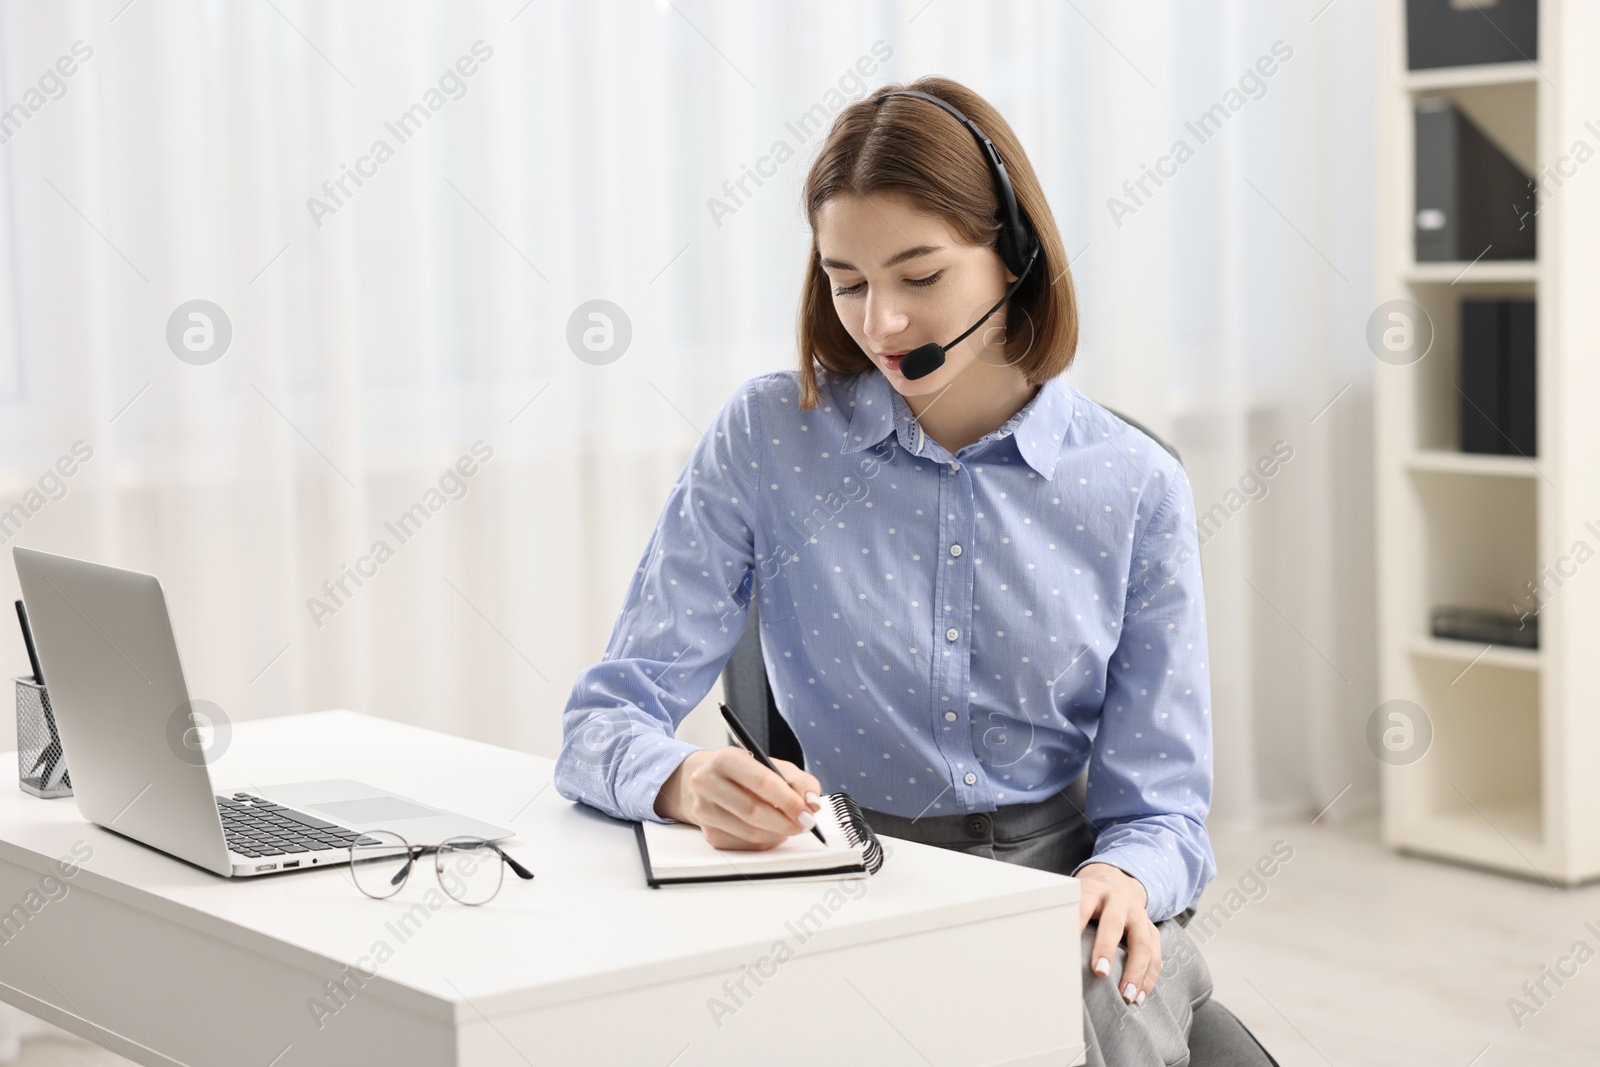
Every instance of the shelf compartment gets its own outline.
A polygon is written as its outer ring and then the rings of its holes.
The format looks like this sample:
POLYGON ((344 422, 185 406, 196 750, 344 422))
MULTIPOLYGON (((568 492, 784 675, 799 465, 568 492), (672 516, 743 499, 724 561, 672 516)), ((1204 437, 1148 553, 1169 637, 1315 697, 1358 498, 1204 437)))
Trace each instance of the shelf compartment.
POLYGON ((1421 632, 1429 631, 1431 608, 1448 605, 1500 611, 1519 610, 1525 603, 1528 582, 1537 580, 1537 478, 1493 478, 1425 477, 1410 479, 1421 527, 1419 539, 1422 572, 1417 588, 1421 595, 1413 625, 1421 632))
MULTIPOLYGON (((1474 813, 1473 804, 1487 812, 1489 805, 1510 805, 1519 809, 1538 794, 1540 783, 1539 675, 1531 672, 1479 662, 1464 674, 1454 662, 1422 661, 1418 670, 1422 707, 1433 723, 1432 748, 1417 765, 1429 775, 1424 816, 1454 818, 1474 813)), ((1536 809, 1534 823, 1520 822, 1530 840, 1541 840, 1536 809)))
MULTIPOLYGON (((1461 395, 1457 387, 1460 381, 1460 323, 1462 299, 1535 299, 1537 286, 1530 282, 1476 276, 1479 269, 1490 271, 1519 264, 1480 262, 1471 274, 1455 285, 1448 284, 1461 265, 1439 264, 1431 266, 1454 267, 1450 274, 1441 279, 1444 284, 1411 285, 1409 294, 1432 323, 1433 337, 1431 347, 1421 360, 1404 369, 1409 373, 1407 388, 1412 398, 1414 435, 1408 443, 1412 453, 1408 461, 1421 452, 1429 455, 1421 462, 1436 470, 1453 461, 1431 458, 1440 453, 1450 453, 1476 460, 1503 460, 1504 456, 1459 453, 1461 395)), ((1527 464, 1523 457, 1512 456, 1512 461, 1527 464)), ((1477 472, 1490 473, 1486 466, 1477 472)))
POLYGON ((1537 79, 1532 80, 1446 84, 1432 89, 1412 88, 1412 105, 1427 99, 1446 99, 1466 116, 1529 177, 1537 178, 1539 161, 1536 150, 1537 79))
MULTIPOLYGON (((1385 842, 1410 852, 1539 879, 1552 868, 1545 842, 1545 823, 1541 800, 1542 778, 1541 682, 1539 672, 1488 660, 1492 655, 1517 650, 1494 650, 1464 673, 1453 657, 1415 657, 1416 698, 1432 727, 1432 746, 1416 763, 1386 767, 1390 798, 1398 804, 1386 819, 1385 842)), ((1419 638, 1412 642, 1413 649, 1455 643, 1419 638)))

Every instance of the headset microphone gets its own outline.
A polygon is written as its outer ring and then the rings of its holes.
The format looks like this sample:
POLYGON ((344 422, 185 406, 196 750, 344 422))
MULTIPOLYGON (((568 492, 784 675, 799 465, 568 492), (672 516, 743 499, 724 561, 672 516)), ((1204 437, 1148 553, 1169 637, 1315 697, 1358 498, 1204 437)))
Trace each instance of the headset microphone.
POLYGON ((1001 308, 1015 293, 1031 269, 1039 253, 1036 245, 1026 266, 1001 299, 959 337, 944 346, 931 342, 923 345, 906 354, 902 359, 899 368, 902 375, 908 379, 915 380, 925 377, 940 368, 945 362, 947 350, 954 347, 969 336, 1001 308))
POLYGON ((959 337, 945 345, 930 342, 907 353, 901 360, 900 371, 905 378, 915 380, 931 374, 944 364, 947 351, 967 338, 1002 307, 1017 292, 1038 258, 1040 247, 1034 234, 1024 221, 1003 163, 993 144, 969 118, 952 105, 937 96, 913 90, 903 90, 883 94, 875 100, 877 105, 892 96, 914 97, 935 104, 964 124, 974 136, 983 152, 995 184, 1002 224, 997 240, 997 251, 1009 270, 1018 275, 1003 297, 959 337))

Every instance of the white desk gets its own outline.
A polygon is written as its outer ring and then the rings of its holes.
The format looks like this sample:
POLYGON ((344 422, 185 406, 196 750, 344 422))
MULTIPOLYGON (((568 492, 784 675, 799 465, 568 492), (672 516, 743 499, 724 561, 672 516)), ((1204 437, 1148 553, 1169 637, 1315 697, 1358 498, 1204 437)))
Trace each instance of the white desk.
POLYGON ((394 900, 368 900, 337 867, 231 882, 82 821, 72 799, 38 800, 11 786, 0 792, 0 998, 142 1064, 244 1067, 499 1065, 686 1067, 711 1064, 1060 1065, 1082 1062, 1077 881, 908 842, 889 841, 885 867, 844 897, 837 882, 646 888, 631 826, 565 800, 551 786, 551 760, 342 710, 239 724, 213 778, 218 789, 347 776, 518 829, 507 848, 538 875, 532 883, 508 875, 499 897, 483 908, 423 901, 437 879, 425 863, 394 900), (93 850, 68 881, 49 881, 56 859, 70 855, 93 850), (323 983, 344 980, 350 992, 332 998, 323 983), (759 987, 745 968, 766 958, 759 987), (378 973, 359 985, 352 962, 378 973), (371 955, 380 943, 393 953, 380 964, 371 955), (724 987, 743 976, 747 998, 724 987))

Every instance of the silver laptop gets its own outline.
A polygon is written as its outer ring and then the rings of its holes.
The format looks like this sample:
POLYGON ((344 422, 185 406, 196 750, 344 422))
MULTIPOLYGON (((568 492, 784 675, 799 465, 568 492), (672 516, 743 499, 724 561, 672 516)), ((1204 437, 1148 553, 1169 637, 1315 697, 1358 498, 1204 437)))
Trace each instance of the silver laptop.
POLYGON ((368 830, 391 829, 414 845, 434 845, 457 835, 499 841, 515 832, 349 780, 303 782, 232 791, 214 789, 208 764, 216 724, 188 691, 161 585, 155 576, 15 546, 14 560, 79 811, 91 822, 223 876, 252 876, 349 862, 349 845, 368 830))

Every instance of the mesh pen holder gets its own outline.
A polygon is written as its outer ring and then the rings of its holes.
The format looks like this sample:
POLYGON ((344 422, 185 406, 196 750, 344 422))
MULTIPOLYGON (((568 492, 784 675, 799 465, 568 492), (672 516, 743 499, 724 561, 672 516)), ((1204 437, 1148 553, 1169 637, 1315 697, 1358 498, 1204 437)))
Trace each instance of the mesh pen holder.
POLYGON ((16 688, 18 765, 20 789, 33 795, 47 799, 71 796, 73 792, 62 745, 52 712, 46 687, 28 677, 18 676, 13 678, 16 688))

